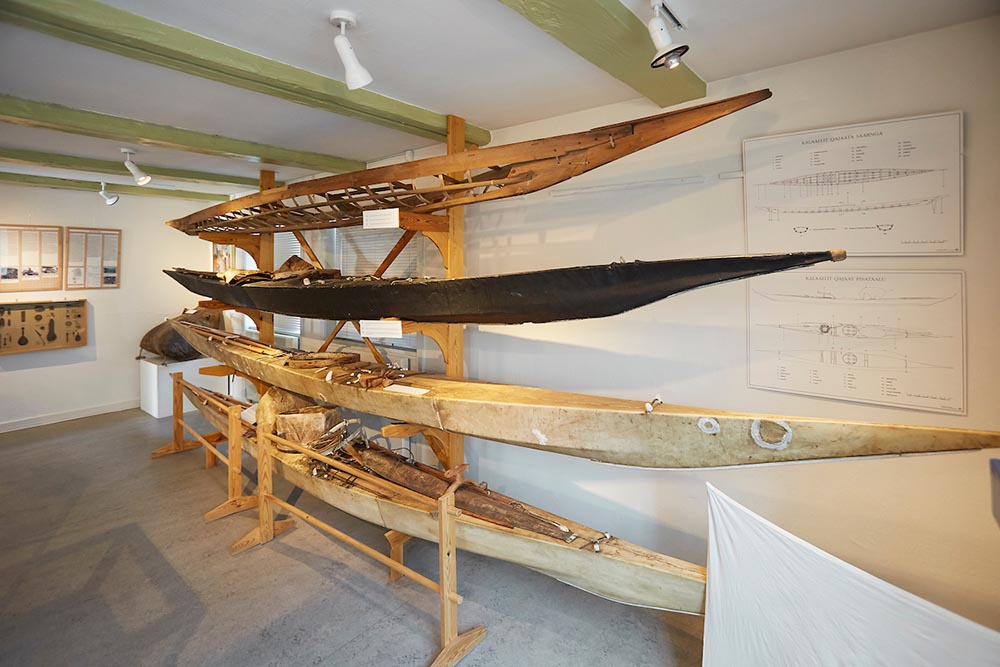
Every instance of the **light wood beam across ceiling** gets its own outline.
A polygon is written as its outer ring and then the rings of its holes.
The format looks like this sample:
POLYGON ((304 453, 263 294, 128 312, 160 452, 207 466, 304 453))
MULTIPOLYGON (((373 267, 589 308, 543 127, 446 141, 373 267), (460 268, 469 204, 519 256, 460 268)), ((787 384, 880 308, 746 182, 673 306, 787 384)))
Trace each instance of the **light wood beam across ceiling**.
MULTIPOLYGON (((0 20, 113 53, 339 114, 359 119, 411 134, 443 141, 447 135, 447 116, 365 90, 350 90, 340 81, 282 63, 92 0, 3 0, 0 4, 0 20)), ((478 145, 490 143, 489 130, 469 125, 466 132, 466 142, 478 145)))
MULTIPOLYGON (((28 166, 52 168, 125 176, 130 175, 122 162, 88 158, 21 149, 0 147, 0 161, 28 166)), ((188 182, 247 186, 256 189, 258 185, 258 179, 254 177, 243 177, 189 170, 159 167, 143 164, 142 170, 152 176, 171 180, 188 182)))
MULTIPOLYGON (((15 173, 0 172, 0 184, 8 184, 99 192, 101 184, 90 181, 37 176, 15 173)), ((220 194, 180 190, 113 184, 108 184, 107 193, 114 194, 135 195, 153 197, 166 197, 215 202, 229 200, 228 196, 220 194)))
POLYGON ((704 97, 706 93, 706 84, 683 63, 673 70, 649 67, 655 51, 645 24, 618 0, 500 0, 581 56, 610 74, 660 106, 664 107, 704 97))
POLYGON ((170 126, 151 123, 48 103, 38 102, 10 96, 0 96, 0 121, 31 127, 48 129, 128 143, 133 143, 216 156, 231 157, 257 162, 331 172, 355 171, 367 167, 364 162, 324 154, 295 150, 208 134, 170 126))

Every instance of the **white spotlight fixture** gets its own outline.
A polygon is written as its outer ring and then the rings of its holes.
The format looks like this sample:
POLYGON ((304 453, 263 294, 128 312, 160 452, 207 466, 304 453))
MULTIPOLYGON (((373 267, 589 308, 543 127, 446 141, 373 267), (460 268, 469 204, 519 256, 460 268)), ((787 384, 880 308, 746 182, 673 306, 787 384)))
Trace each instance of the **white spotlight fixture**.
POLYGON ((331 14, 329 19, 332 24, 340 29, 340 33, 334 38, 334 45, 344 65, 345 71, 345 82, 349 90, 353 90, 365 87, 373 81, 373 77, 360 63, 346 34, 347 28, 354 28, 357 24, 356 14, 346 10, 334 10, 331 14))
POLYGON ((689 46, 685 44, 674 44, 668 29, 668 19, 676 30, 683 30, 684 27, 667 6, 660 0, 649 0, 654 14, 647 24, 648 30, 653 43, 657 51, 650 64, 651 68, 656 68, 665 66, 669 69, 673 69, 680 65, 682 57, 688 52, 689 46))
POLYGON ((106 192, 106 184, 103 182, 101 182, 101 186, 99 194, 104 200, 107 206, 111 206, 118 202, 120 198, 119 195, 117 195, 106 192))
POLYGON ((151 182, 152 178, 138 167, 132 160, 133 151, 127 148, 121 148, 120 150, 125 156, 124 164, 132 175, 137 185, 144 186, 151 182))

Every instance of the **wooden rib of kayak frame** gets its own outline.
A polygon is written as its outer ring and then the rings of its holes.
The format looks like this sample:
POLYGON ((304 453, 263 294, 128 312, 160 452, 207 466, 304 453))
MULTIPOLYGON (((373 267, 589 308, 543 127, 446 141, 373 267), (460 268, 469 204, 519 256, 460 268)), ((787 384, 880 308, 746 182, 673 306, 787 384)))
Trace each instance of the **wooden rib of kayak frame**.
MULTIPOLYGON (((274 521, 272 502, 310 524, 355 547, 389 567, 391 581, 407 575, 425 586, 430 581, 403 565, 403 546, 410 537, 393 529, 386 533, 391 556, 384 556, 271 494, 271 459, 261 454, 277 436, 267 434, 262 445, 258 435, 258 493, 251 504, 242 496, 234 496, 233 480, 242 474, 239 457, 232 454, 242 450, 242 429, 236 447, 230 442, 231 452, 227 460, 211 443, 183 440, 183 430, 194 432, 182 419, 183 393, 178 408, 176 394, 182 391, 182 379, 178 373, 175 382, 175 442, 184 443, 184 447, 166 453, 206 446, 206 466, 214 465, 217 460, 226 461, 229 469, 230 489, 227 501, 205 515, 207 521, 257 506, 260 517, 256 530, 232 546, 232 550, 241 550, 269 540, 291 527, 290 521, 274 521)), ((485 638, 486 629, 479 626, 459 635, 457 628, 457 607, 454 520, 454 493, 453 489, 438 501, 440 584, 430 582, 441 597, 441 651, 432 665, 454 665, 485 638)), ((447 279, 464 276, 464 207, 455 205, 439 215, 399 211, 400 227, 404 232, 373 274, 380 278, 419 232, 440 251, 447 279)), ((433 340, 440 349, 448 378, 464 378, 464 324, 402 322, 403 333, 419 333, 433 340)), ((275 270, 273 232, 247 233, 205 232, 199 238, 217 243, 232 244, 248 253, 263 272, 275 270)), ((446 470, 460 470, 465 461, 464 435, 440 432, 423 432, 433 452, 446 470)), ((448 115, 447 153, 451 155, 477 147, 464 142, 465 119, 448 115)), ((255 321, 262 342, 274 343, 273 313, 235 308, 255 321)), ((301 230, 288 226, 313 265, 320 269, 325 267, 301 230)), ((386 358, 368 337, 361 337, 377 364, 386 364, 386 358)), ((347 320, 336 323, 331 333, 317 351, 325 352, 346 324, 347 320)), ((261 170, 260 191, 274 187, 274 173, 261 170)), ((281 441, 284 445, 316 459, 315 452, 304 451, 292 443, 281 441)), ((202 302, 200 306, 229 309, 233 307, 215 302, 202 302)), ((463 173, 457 172, 446 176, 461 180, 463 173)), ((258 390, 262 395, 266 387, 255 381, 258 390)), ((361 335, 360 322, 350 322, 361 335)), ((334 460, 323 456, 323 462, 333 466, 334 460)), ((235 437, 231 414, 230 436, 235 437)))

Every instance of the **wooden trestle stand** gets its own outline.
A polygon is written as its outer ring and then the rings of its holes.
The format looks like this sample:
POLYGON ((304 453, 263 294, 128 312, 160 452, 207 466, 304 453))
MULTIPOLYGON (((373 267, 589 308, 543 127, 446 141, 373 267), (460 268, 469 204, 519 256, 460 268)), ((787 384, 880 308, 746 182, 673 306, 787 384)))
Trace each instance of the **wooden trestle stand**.
POLYGON ((214 467, 220 459, 227 465, 227 500, 205 514, 204 521, 211 521, 258 506, 258 496, 247 496, 242 494, 242 468, 243 436, 246 426, 240 417, 245 404, 227 405, 207 395, 204 400, 212 401, 228 414, 227 433, 215 432, 202 435, 183 420, 183 388, 186 383, 181 372, 171 373, 173 396, 173 440, 152 453, 152 459, 205 446, 205 468, 214 467), (224 441, 228 442, 227 455, 223 455, 216 446, 224 441), (196 440, 184 440, 185 429, 196 440))
POLYGON ((455 521, 462 511, 455 507, 454 493, 463 481, 464 465, 451 472, 454 482, 436 502, 377 477, 368 475, 340 462, 278 436, 273 431, 273 425, 259 425, 256 434, 256 446, 258 466, 258 525, 230 547, 231 553, 236 554, 269 541, 292 526, 293 520, 275 521, 274 514, 275 505, 388 567, 391 581, 404 576, 437 593, 440 599, 441 650, 431 666, 454 665, 485 638, 486 629, 480 626, 458 634, 457 607, 463 598, 457 593, 455 521), (402 545, 411 538, 396 531, 389 531, 390 543, 395 545, 387 556, 298 508, 273 494, 274 448, 277 444, 377 485, 389 487, 424 505, 435 507, 438 516, 439 582, 435 582, 403 564, 402 545))
MULTIPOLYGON (((431 667, 455 665, 487 636, 485 627, 479 626, 459 634, 457 612, 462 598, 457 592, 455 520, 462 512, 455 507, 454 492, 462 482, 466 467, 463 436, 407 424, 393 425, 382 430, 387 437, 407 437, 421 432, 453 482, 444 495, 436 502, 392 484, 396 492, 409 492, 411 498, 432 506, 438 517, 439 582, 435 582, 403 564, 403 546, 411 537, 392 529, 385 534, 391 548, 389 557, 273 495, 274 442, 335 467, 344 465, 275 435, 271 427, 257 428, 256 443, 258 485, 256 497, 241 495, 243 435, 246 427, 240 416, 242 405, 224 406, 228 414, 228 433, 199 434, 183 420, 183 377, 175 372, 173 403, 174 427, 172 442, 152 453, 154 458, 205 446, 206 468, 221 460, 228 466, 228 499, 204 515, 207 522, 257 506, 259 525, 229 548, 233 554, 264 543, 293 527, 294 519, 274 520, 275 505, 389 567, 390 582, 405 576, 440 594, 440 650, 431 667), (222 454, 214 445, 228 439, 228 456, 222 454), (185 429, 197 439, 184 440, 185 429)), ((464 207, 450 207, 446 216, 400 212, 400 225, 405 231, 374 274, 382 275, 419 231, 440 251, 448 279, 464 275, 464 207)), ((448 378, 464 377, 464 325, 403 322, 403 333, 418 333, 430 337, 441 349, 448 378)), ((249 234, 203 233, 199 238, 218 243, 233 244, 247 252, 261 270, 274 271, 273 233, 249 234)), ((464 118, 447 116, 447 148, 449 155, 466 150, 464 118)), ((262 342, 274 343, 273 314, 237 309, 256 320, 262 342)), ((315 267, 324 267, 301 232, 292 232, 315 267)), ((260 190, 274 187, 274 172, 261 171, 260 190)), ((325 351, 347 321, 340 321, 318 351, 325 351)), ((384 357, 368 338, 362 339, 378 363, 385 363, 384 357)), ((234 373, 233 369, 215 367, 207 374, 234 373)), ((231 309, 228 305, 202 301, 201 306, 231 309)), ((262 395, 267 386, 254 382, 262 395)), ((372 477, 372 483, 388 484, 382 479, 372 477)), ((461 179, 466 175, 457 172, 450 177, 461 179)), ((360 474, 352 467, 349 474, 360 474)))

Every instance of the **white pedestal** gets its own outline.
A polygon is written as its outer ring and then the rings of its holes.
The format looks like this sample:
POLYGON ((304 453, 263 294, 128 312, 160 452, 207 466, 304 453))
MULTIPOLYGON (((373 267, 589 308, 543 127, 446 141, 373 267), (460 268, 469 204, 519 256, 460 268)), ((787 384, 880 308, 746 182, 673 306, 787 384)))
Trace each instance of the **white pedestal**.
MULTIPOLYGON (((219 365, 219 362, 211 358, 201 358, 183 362, 167 360, 160 357, 149 357, 140 361, 140 408, 155 418, 172 416, 172 394, 173 390, 171 373, 181 372, 186 380, 197 386, 226 394, 228 389, 227 377, 208 376, 197 373, 199 368, 219 365)), ((197 409, 185 398, 184 405, 184 413, 197 409)))

